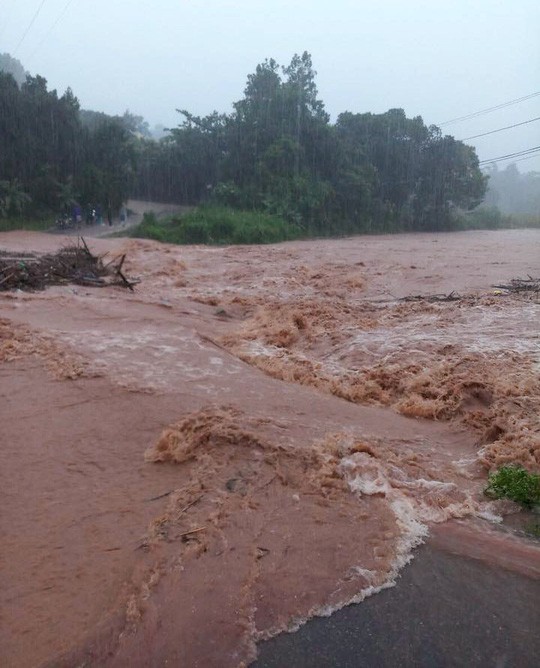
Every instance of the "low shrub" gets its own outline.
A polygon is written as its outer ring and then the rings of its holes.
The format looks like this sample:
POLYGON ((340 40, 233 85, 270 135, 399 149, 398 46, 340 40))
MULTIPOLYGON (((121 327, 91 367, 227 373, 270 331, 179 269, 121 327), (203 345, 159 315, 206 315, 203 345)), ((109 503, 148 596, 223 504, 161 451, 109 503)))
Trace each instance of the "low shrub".
POLYGON ((497 471, 489 475, 488 481, 488 485, 485 490, 485 494, 490 498, 499 499, 507 498, 517 502, 524 506, 529 508, 540 503, 540 475, 529 472, 518 466, 504 466, 497 471))
POLYGON ((153 214, 145 214, 143 221, 131 232, 131 236, 153 239, 164 242, 182 244, 258 244, 273 243, 298 238, 300 234, 300 227, 287 222, 279 216, 252 211, 237 210, 226 207, 211 205, 205 205, 181 217, 157 219, 153 214))
MULTIPOLYGON (((153 212, 148 212, 143 214, 143 219, 139 225, 129 232, 129 236, 141 238, 146 238, 162 242, 167 241, 164 228, 160 223, 153 212)), ((114 236, 119 236, 123 235, 122 230, 114 236)))
POLYGON ((540 540, 540 521, 536 520, 528 523, 524 528, 526 534, 530 537, 535 538, 540 540))
POLYGON ((177 222, 178 227, 171 229, 171 233, 169 236, 169 240, 174 243, 195 244, 206 244, 211 242, 210 230, 207 224, 203 220, 191 219, 186 220, 181 220, 177 222))
POLYGON ((10 217, 5 218, 0 217, 0 232, 4 232, 16 230, 46 231, 54 226, 54 220, 49 217, 43 218, 10 217))
POLYGON ((492 230, 503 229, 540 228, 540 215, 516 213, 508 214, 502 213, 497 207, 482 205, 471 211, 467 212, 460 211, 454 214, 452 218, 452 229, 457 230, 488 229, 492 230))

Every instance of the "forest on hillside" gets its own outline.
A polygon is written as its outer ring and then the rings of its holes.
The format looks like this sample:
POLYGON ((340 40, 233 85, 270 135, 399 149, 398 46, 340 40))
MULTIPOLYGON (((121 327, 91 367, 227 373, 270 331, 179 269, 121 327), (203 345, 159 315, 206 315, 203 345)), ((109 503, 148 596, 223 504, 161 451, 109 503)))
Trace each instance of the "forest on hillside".
POLYGON ((485 199, 485 204, 496 208, 506 215, 518 214, 532 216, 540 216, 540 172, 534 172, 520 173, 516 165, 512 163, 503 169, 499 169, 496 163, 490 165, 486 173, 489 177, 488 188, 485 199))
POLYGON ((392 109, 382 114, 342 112, 333 124, 318 94, 311 56, 306 51, 281 68, 272 58, 263 62, 248 76, 243 98, 233 103, 231 113, 213 113, 202 118, 180 109, 181 123, 158 142, 150 136, 145 120, 128 112, 115 118, 99 112, 82 110, 71 88, 61 95, 48 89, 45 77, 25 75, 22 65, 5 54, 0 57, 0 216, 43 215, 69 211, 75 203, 93 203, 116 212, 128 197, 195 205, 205 203, 277 216, 305 235, 408 230, 442 230, 455 228, 459 213, 474 210, 486 196, 488 177, 482 173, 474 148, 424 123, 421 117, 408 118, 402 109, 392 109))

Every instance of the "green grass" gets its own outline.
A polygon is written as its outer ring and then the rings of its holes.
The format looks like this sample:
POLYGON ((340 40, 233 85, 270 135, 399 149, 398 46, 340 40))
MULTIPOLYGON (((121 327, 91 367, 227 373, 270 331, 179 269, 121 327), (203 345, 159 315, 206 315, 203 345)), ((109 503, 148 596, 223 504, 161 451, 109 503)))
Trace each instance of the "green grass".
POLYGON ((454 216, 454 226, 456 230, 492 229, 509 229, 540 228, 540 215, 528 214, 503 214, 495 207, 485 206, 481 206, 469 212, 460 212, 454 216))
POLYGON ((181 244, 211 244, 215 245, 232 244, 261 244, 274 243, 298 238, 300 234, 299 228, 278 216, 250 211, 234 210, 226 207, 202 206, 182 216, 159 219, 152 213, 145 214, 142 222, 130 232, 130 237, 147 238, 163 242, 181 244))
POLYGON ((512 214, 508 216, 508 223, 507 227, 512 228, 531 228, 540 229, 540 214, 535 215, 533 214, 512 214))
POLYGON ((13 217, 8 218, 0 218, 0 232, 19 230, 45 231, 54 226, 54 220, 50 218, 35 218, 13 217))
POLYGON ((490 498, 499 499, 508 498, 528 508, 540 504, 540 474, 530 473, 524 469, 518 466, 504 466, 497 471, 489 475, 488 481, 488 485, 485 490, 485 494, 490 498))
POLYGON ((528 523, 524 528, 525 533, 529 536, 533 538, 540 539, 540 521, 536 520, 528 523))

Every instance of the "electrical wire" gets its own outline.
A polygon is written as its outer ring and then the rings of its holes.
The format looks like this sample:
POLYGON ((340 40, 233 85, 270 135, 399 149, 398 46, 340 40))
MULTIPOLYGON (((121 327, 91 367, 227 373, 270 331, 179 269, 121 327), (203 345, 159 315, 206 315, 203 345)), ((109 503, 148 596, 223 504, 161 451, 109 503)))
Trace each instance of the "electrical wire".
POLYGON ((470 114, 455 118, 438 124, 440 127, 454 123, 464 121, 485 114, 528 100, 540 95, 540 91, 538 91, 525 96, 505 102, 495 106, 474 112, 470 114))
POLYGON ((536 154, 532 154, 525 157, 523 157, 513 161, 514 162, 516 163, 533 158, 536 158, 537 156, 536 154))
POLYGON ((46 0, 42 0, 38 8, 18 43, 13 52, 13 56, 15 56, 19 48, 29 32, 40 13, 44 5, 46 0))
POLYGON ((36 47, 30 55, 28 60, 31 60, 39 49, 40 49, 45 42, 51 32, 53 31, 64 16, 74 0, 68 0, 64 6, 61 12, 54 23, 52 24, 36 47))
POLYGON ((505 160, 514 158, 515 157, 519 157, 525 155, 531 154, 532 158, 532 154, 536 155, 536 153, 540 153, 540 146, 536 146, 538 147, 533 147, 529 149, 509 154, 486 160, 479 161, 479 164, 483 164, 505 160))
POLYGON ((528 155, 524 158, 517 158, 519 159, 512 161, 515 162, 523 162, 523 160, 529 160, 532 158, 536 158, 537 156, 534 152, 533 155, 528 155))
POLYGON ((517 127, 534 122, 540 120, 540 116, 532 119, 518 123, 494 130, 480 134, 464 138, 458 141, 466 141, 468 140, 486 136, 506 130, 517 127))
POLYGON ((519 157, 523 155, 534 154, 540 152, 540 146, 536 147, 526 150, 500 156, 490 159, 480 161, 480 164, 502 160, 511 159, 515 157, 519 157))

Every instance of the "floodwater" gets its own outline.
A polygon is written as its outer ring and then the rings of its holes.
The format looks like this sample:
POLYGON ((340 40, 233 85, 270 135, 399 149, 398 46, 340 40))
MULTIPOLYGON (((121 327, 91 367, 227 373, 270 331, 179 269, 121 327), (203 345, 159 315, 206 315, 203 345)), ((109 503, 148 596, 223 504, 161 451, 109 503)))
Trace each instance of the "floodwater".
MULTIPOLYGON (((390 588, 423 541, 536 583, 540 577, 539 543, 498 528, 503 517, 518 510, 509 502, 491 502, 482 495, 488 470, 510 461, 540 469, 539 295, 512 295, 491 286, 538 273, 540 231, 512 231, 401 235, 297 242, 265 247, 174 247, 141 240, 94 239, 91 246, 95 253, 126 254, 125 272, 142 280, 133 294, 118 287, 96 289, 66 285, 38 293, 0 293, 0 338, 3 568, 0 574, 3 665, 188 666, 243 666, 257 657, 257 643, 390 588), (450 295, 458 300, 402 300, 417 295, 450 295)), ((22 232, 2 234, 0 248, 12 251, 51 251, 66 241, 57 236, 22 232)))

